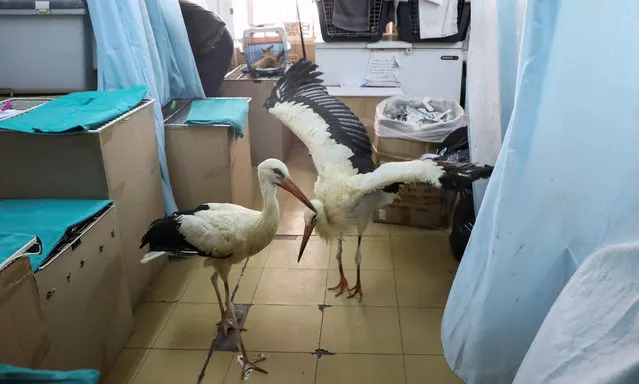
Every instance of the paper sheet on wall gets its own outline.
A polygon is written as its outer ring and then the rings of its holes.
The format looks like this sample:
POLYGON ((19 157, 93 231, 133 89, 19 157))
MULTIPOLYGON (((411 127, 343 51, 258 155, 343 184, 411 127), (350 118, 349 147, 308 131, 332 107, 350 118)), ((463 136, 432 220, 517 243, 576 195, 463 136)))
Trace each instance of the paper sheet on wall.
POLYGON ((400 87, 399 70, 400 66, 396 54, 392 52, 376 51, 371 53, 368 64, 366 78, 368 87, 400 87))

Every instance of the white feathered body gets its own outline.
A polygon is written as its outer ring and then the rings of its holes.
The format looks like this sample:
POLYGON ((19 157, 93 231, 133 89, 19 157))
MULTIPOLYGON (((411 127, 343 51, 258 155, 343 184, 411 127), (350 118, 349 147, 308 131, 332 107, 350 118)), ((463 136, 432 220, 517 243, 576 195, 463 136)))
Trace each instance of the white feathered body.
POLYGON ((236 264, 241 262, 245 259, 258 253, 266 247, 272 240, 277 230, 279 223, 279 214, 267 216, 258 211, 231 204, 214 204, 209 204, 209 210, 199 211, 192 215, 181 216, 181 226, 180 231, 188 242, 200 249, 211 253, 214 257, 207 257, 204 261, 204 265, 229 264, 236 264), (233 255, 227 259, 216 259, 229 254, 233 255))
POLYGON ((361 174, 351 166, 349 160, 354 154, 352 150, 346 146, 337 144, 329 134, 327 122, 307 105, 288 102, 276 103, 269 111, 291 129, 307 147, 312 156, 318 175, 314 188, 315 198, 323 203, 326 216, 320 217, 316 225, 316 232, 324 239, 337 238, 356 226, 363 230, 371 219, 374 211, 392 202, 397 194, 382 191, 383 187, 394 182, 430 182, 439 188, 439 178, 445 171, 432 160, 385 163, 373 172, 361 174))

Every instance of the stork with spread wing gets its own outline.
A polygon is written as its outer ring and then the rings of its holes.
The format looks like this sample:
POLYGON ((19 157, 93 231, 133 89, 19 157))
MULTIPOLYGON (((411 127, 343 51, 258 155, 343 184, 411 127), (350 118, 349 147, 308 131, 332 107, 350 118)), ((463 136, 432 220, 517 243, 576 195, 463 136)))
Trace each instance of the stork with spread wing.
POLYGON ((490 177, 493 167, 485 166, 481 167, 466 163, 462 164, 447 162, 437 158, 385 163, 376 168, 372 160, 371 143, 361 122, 342 102, 330 95, 319 77, 322 73, 316 70, 318 66, 302 58, 293 65, 277 83, 264 104, 267 110, 291 129, 310 151, 318 176, 314 187, 315 199, 310 201, 316 210, 305 210, 305 228, 298 259, 302 257, 307 242, 314 229, 325 240, 339 239, 336 257, 339 264, 340 282, 330 290, 338 290, 336 297, 349 290, 349 298, 358 295, 361 302, 362 294, 360 274, 361 256, 361 237, 372 217, 374 211, 392 202, 398 193, 402 183, 426 182, 440 188, 458 188, 467 186, 475 180, 490 177), (350 290, 342 268, 342 236, 354 226, 358 231, 358 243, 355 257, 357 268, 357 283, 350 290))

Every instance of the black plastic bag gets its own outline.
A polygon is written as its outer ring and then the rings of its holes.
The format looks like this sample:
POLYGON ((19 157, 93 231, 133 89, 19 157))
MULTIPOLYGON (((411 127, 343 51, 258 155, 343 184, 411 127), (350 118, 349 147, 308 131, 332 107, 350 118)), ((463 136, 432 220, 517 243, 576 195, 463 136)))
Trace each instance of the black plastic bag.
MULTIPOLYGON (((459 200, 453 212, 452 227, 451 233, 449 237, 449 244, 454 257, 460 262, 462 258, 469 240, 471 232, 474 226, 475 220, 474 202, 472 188, 467 188, 459 191, 459 200)), ((446 138, 438 148, 437 155, 449 161, 464 162, 470 161, 468 137, 468 131, 467 127, 463 127, 456 130, 446 137, 446 138)))

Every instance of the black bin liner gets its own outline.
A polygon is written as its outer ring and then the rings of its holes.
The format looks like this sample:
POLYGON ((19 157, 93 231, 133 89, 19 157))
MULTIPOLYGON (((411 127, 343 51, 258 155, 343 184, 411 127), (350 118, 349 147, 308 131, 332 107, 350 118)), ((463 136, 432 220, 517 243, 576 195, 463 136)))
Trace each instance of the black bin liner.
MULTIPOLYGON (((461 261, 475 222, 475 218, 474 202, 472 188, 466 188, 459 191, 460 198, 453 212, 452 227, 451 233, 449 237, 449 244, 454 257, 459 261, 461 261)), ((438 148, 437 155, 449 161, 464 162, 470 161, 468 137, 468 127, 462 127, 450 133, 438 148)))

